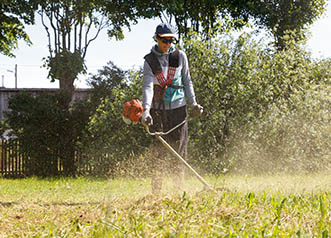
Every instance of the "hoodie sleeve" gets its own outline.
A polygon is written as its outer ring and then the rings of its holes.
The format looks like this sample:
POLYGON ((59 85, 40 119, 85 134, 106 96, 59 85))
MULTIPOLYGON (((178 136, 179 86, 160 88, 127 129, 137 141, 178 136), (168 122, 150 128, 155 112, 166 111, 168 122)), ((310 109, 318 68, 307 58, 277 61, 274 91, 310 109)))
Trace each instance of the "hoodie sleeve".
POLYGON ((190 105, 195 104, 196 104, 196 101, 194 89, 190 74, 189 69, 188 61, 187 56, 184 52, 180 50, 180 59, 182 66, 182 78, 184 86, 185 94, 186 97, 190 105))
POLYGON ((147 61, 144 62, 143 79, 143 84, 142 89, 143 97, 142 104, 144 109, 150 109, 151 107, 153 96, 153 86, 154 76, 152 72, 152 70, 147 61))

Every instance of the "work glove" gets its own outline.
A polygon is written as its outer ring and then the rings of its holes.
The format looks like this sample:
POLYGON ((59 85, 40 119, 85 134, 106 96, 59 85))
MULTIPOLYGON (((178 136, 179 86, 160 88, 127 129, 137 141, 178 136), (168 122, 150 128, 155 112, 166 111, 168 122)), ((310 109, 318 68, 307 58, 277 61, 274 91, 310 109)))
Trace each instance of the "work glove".
POLYGON ((150 114, 150 109, 145 109, 142 115, 142 123, 143 123, 149 126, 152 125, 153 125, 153 120, 151 115, 150 114))
POLYGON ((191 117, 196 118, 200 116, 203 112, 203 107, 200 105, 196 103, 194 104, 192 104, 192 108, 191 117))

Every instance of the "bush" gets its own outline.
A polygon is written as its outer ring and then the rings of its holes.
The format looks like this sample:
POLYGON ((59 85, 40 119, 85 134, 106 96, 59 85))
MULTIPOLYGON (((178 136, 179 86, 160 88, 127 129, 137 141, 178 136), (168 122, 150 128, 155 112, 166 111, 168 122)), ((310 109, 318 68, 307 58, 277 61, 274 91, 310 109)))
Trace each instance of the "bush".
POLYGON ((36 96, 30 94, 20 93, 9 100, 9 110, 6 116, 8 126, 12 129, 12 133, 16 136, 20 143, 20 151, 25 154, 28 160, 24 164, 24 170, 28 173, 25 175, 48 176, 58 176, 63 169, 65 175, 70 175, 74 166, 71 156, 75 155, 77 141, 81 140, 81 134, 87 123, 88 119, 88 113, 83 105, 79 103, 72 106, 70 113, 61 107, 61 103, 65 96, 61 93, 51 94, 40 94, 36 96), (58 164, 61 160, 62 165, 58 164))
POLYGON ((94 86, 91 97, 94 102, 90 102, 97 107, 90 119, 88 126, 88 131, 85 136, 85 140, 82 144, 83 152, 86 159, 79 166, 89 166, 93 168, 92 175, 103 176, 114 176, 121 172, 117 171, 119 164, 131 158, 139 158, 148 146, 151 140, 145 133, 141 125, 126 125, 122 119, 122 114, 123 106, 125 102, 134 98, 141 99, 141 84, 142 76, 141 71, 123 71, 110 62, 108 66, 99 71, 99 75, 95 75, 90 79, 90 83, 94 86))
POLYGON ((190 64, 191 73, 197 97, 197 101, 204 106, 206 113, 199 120, 191 122, 191 138, 190 149, 193 162, 200 165, 208 171, 218 173, 229 166, 230 160, 228 150, 232 141, 233 136, 237 135, 238 131, 243 128, 249 133, 255 133, 244 126, 253 123, 263 118, 273 105, 288 107, 293 103, 290 99, 293 93, 304 93, 311 85, 318 84, 330 78, 330 62, 326 61, 321 65, 312 60, 311 56, 289 37, 288 38, 286 50, 277 51, 254 39, 252 35, 246 33, 234 40, 231 35, 223 35, 222 38, 202 41, 192 36, 185 44, 190 64))
POLYGON ((310 89, 304 92, 298 92, 292 95, 289 99, 290 103, 281 101, 272 105, 263 118, 253 123, 249 123, 243 128, 238 129, 232 138, 232 145, 229 149, 232 166, 232 171, 239 171, 244 173, 289 172, 293 173, 298 172, 316 172, 331 169, 331 146, 330 148, 331 134, 331 85, 322 85, 314 86, 310 89))
MULTIPOLYGON (((279 151, 275 145, 283 131, 282 127, 269 127, 276 122, 265 117, 278 108, 286 108, 287 113, 292 112, 293 108, 304 107, 306 101, 299 100, 316 85, 325 85, 331 76, 330 60, 315 60, 295 42, 288 37, 286 50, 278 51, 260 41, 256 41, 252 35, 244 34, 235 39, 230 35, 223 35, 219 38, 203 41, 192 35, 185 42, 185 49, 189 59, 191 76, 193 81, 198 102, 204 106, 205 114, 199 119, 190 121, 189 161, 195 168, 199 167, 207 172, 220 173, 226 168, 235 168, 244 156, 250 158, 238 142, 245 144, 240 138, 246 138, 248 143, 255 143, 249 135, 256 136, 256 130, 262 130, 264 135, 269 135, 267 142, 271 145, 266 156, 271 156, 271 150, 275 155, 275 161, 281 158, 276 156, 279 151), (262 129, 253 126, 269 120, 271 124, 262 129)), ((94 87, 92 98, 96 102, 95 113, 90 117, 89 132, 85 145, 85 153, 89 155, 86 163, 97 169, 94 174, 103 175, 107 174, 115 175, 115 170, 122 164, 130 164, 132 160, 138 163, 148 163, 148 154, 146 149, 150 144, 152 138, 146 134, 140 126, 125 125, 121 119, 122 108, 125 101, 135 98, 141 99, 142 71, 123 71, 110 62, 106 67, 91 79, 94 87)), ((292 119, 288 122, 280 121, 290 127, 294 123, 292 119)), ((312 97, 313 102, 319 105, 319 97, 312 97)), ((290 119, 290 114, 281 114, 285 119, 290 119)), ((263 141, 268 138, 258 137, 263 141)), ((311 111, 303 110, 306 114, 311 111)))

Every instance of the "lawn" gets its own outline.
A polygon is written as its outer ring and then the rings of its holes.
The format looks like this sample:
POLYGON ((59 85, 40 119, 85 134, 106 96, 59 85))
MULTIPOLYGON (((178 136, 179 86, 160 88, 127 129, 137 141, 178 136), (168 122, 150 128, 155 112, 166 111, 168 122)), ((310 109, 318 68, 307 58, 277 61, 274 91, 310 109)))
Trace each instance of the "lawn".
POLYGON ((202 187, 195 178, 188 179, 185 186, 185 192, 172 190, 171 180, 167 181, 164 189, 160 195, 151 195, 150 183, 149 179, 117 179, 109 180, 81 178, 41 179, 33 178, 12 180, 6 179, 0 179, 0 237, 315 237, 328 237, 331 232, 331 177, 327 174, 310 175, 237 176, 229 175, 218 177, 207 177, 206 180, 215 187, 224 189, 216 193, 201 191, 202 187))

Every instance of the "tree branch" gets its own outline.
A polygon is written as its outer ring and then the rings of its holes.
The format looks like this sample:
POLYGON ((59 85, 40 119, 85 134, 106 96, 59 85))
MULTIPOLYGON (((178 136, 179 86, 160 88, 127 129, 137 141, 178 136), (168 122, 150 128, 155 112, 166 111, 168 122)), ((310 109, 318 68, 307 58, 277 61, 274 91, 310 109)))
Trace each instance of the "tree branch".
POLYGON ((51 38, 51 36, 49 30, 49 29, 45 23, 44 20, 44 13, 42 9, 40 13, 39 11, 39 15, 41 16, 41 20, 42 24, 44 27, 47 33, 48 41, 48 45, 50 56, 50 58, 54 57, 52 55, 51 38))
POLYGON ((79 23, 80 22, 76 22, 74 28, 74 51, 78 50, 77 49, 77 27, 79 23))
POLYGON ((58 32, 57 36, 58 52, 60 52, 63 48, 62 44, 61 43, 61 27, 59 21, 60 23, 61 16, 59 12, 59 9, 56 10, 58 11, 54 11, 55 18, 56 23, 56 27, 53 29, 58 32))
MULTIPOLYGON (((85 39, 85 43, 83 55, 82 57, 85 58, 86 52, 87 54, 87 49, 91 42, 95 40, 98 36, 102 29, 103 29, 107 26, 107 22, 108 21, 104 22, 104 17, 102 17, 100 22, 99 25, 99 26, 96 33, 93 38, 92 38, 87 41, 88 33, 88 32, 90 29, 86 32, 85 39)), ((92 21, 90 25, 89 23, 89 29, 90 28, 92 24, 92 21)))
POLYGON ((55 53, 58 52, 57 36, 57 33, 56 28, 53 22, 53 13, 52 11, 50 15, 48 15, 48 17, 49 21, 54 33, 54 43, 55 43, 54 47, 54 51, 55 53))
POLYGON ((87 41, 88 37, 88 35, 90 30, 93 23, 92 16, 93 18, 92 13, 90 13, 89 16, 90 21, 88 25, 87 24, 87 29, 85 33, 85 37, 84 48, 86 47, 87 43, 88 39, 87 41))
POLYGON ((82 16, 80 12, 80 18, 79 29, 80 27, 79 32, 79 51, 81 51, 82 47, 82 30, 84 22, 82 20, 82 16))
POLYGON ((69 51, 70 51, 71 45, 71 21, 70 10, 68 5, 66 5, 66 14, 65 18, 66 20, 65 24, 67 36, 68 47, 67 45, 69 51))

